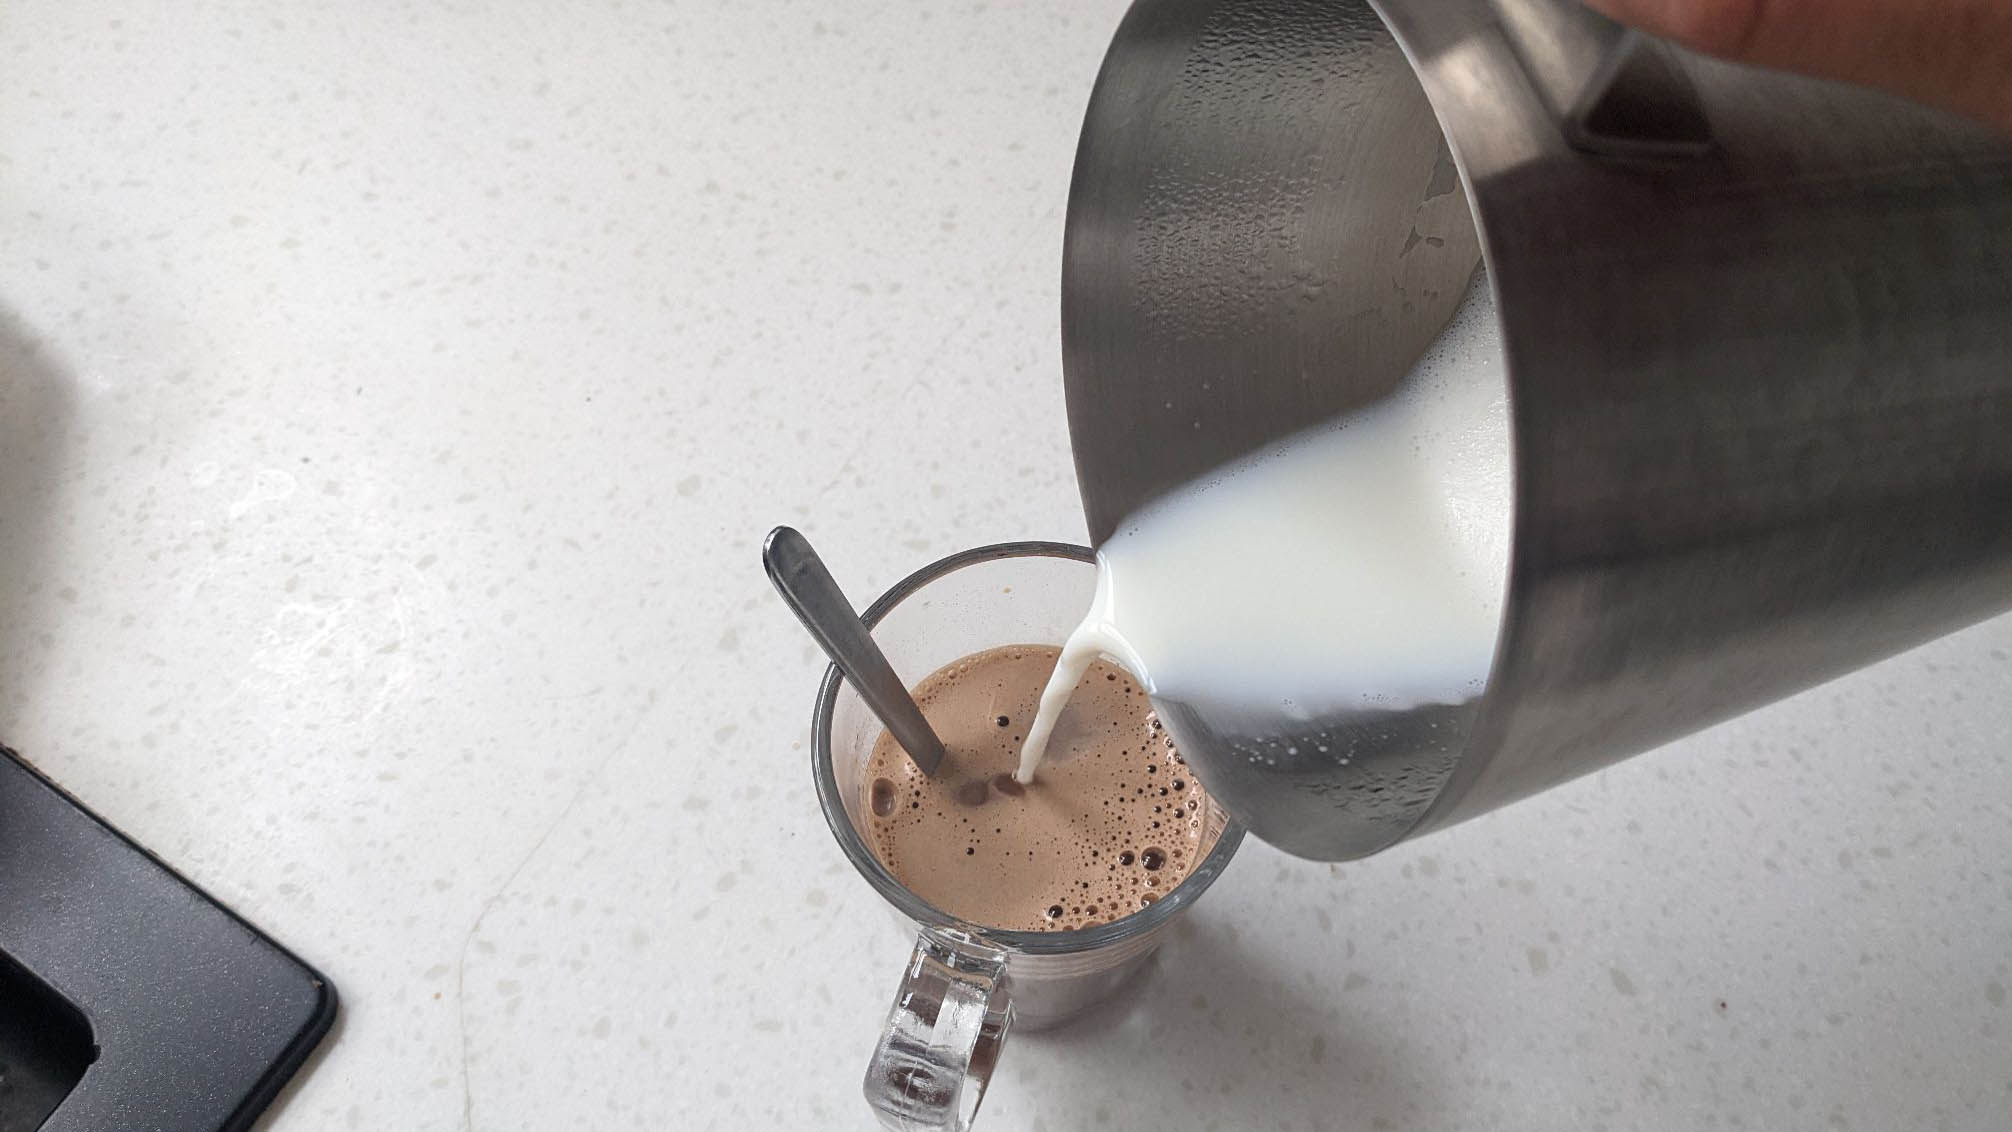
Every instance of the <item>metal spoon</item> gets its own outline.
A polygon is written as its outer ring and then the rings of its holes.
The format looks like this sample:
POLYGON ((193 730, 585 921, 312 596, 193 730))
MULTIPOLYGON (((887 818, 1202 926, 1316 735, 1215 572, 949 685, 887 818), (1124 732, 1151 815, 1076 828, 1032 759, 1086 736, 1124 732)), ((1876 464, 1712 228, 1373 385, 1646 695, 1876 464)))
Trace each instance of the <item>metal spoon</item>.
POLYGON ((933 776, 944 758, 944 748, 940 740, 807 539, 793 528, 781 525, 769 533, 763 546, 763 563, 770 580, 820 646, 925 776, 933 776))

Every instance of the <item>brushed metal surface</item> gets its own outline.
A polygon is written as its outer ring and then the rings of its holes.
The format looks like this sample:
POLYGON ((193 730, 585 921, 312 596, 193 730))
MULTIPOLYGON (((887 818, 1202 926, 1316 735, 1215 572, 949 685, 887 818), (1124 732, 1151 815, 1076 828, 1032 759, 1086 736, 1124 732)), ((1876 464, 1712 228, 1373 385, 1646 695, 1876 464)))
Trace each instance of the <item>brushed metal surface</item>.
POLYGON ((1225 720, 1168 714, 1205 783, 1257 836, 1305 857, 1353 858, 1530 794, 2012 606, 2012 141, 1987 129, 1880 94, 1668 52, 1709 124, 1710 147, 1687 159, 1621 160, 1578 150, 1527 64, 1534 48, 1502 14, 1536 0, 1453 0, 1365 3, 1140 0, 1120 27, 1089 107, 1072 190, 1063 282, 1064 355, 1073 444, 1092 536, 1101 541, 1126 512, 1232 456, 1385 394, 1440 328, 1484 243, 1510 371, 1516 509, 1511 580, 1490 688, 1480 702, 1431 719, 1225 720), (1354 755, 1317 758, 1297 738, 1346 735, 1354 755), (1449 150, 1462 179, 1448 188, 1449 150))
POLYGON ((1364 5, 1296 0, 1166 0, 1136 4, 1121 26, 1092 94, 1072 182, 1064 252, 1062 325, 1071 435, 1093 543, 1102 543, 1123 515, 1196 474, 1328 416, 1375 401, 1389 392, 1448 319, 1480 257, 1478 243, 1455 169, 1415 76, 1375 14, 1364 5))

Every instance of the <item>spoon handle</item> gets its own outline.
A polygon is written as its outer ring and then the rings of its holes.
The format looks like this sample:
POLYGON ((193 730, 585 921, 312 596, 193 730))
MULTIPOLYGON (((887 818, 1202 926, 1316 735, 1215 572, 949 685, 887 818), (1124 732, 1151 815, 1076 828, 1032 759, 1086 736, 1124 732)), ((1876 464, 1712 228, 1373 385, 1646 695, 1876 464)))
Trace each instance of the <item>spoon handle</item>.
POLYGON ((944 746, 807 539, 792 527, 778 526, 765 539, 762 561, 771 581, 816 641, 925 776, 934 776, 943 758, 944 746))

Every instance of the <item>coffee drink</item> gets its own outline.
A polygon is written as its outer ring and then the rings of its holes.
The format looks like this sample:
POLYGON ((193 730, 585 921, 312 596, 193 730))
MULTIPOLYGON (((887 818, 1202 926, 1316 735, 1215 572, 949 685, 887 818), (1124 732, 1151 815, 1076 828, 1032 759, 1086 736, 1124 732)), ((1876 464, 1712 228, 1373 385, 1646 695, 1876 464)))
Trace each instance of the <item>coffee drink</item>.
POLYGON ((1171 892, 1209 851, 1214 835, 1205 833, 1209 803, 1134 679, 1103 660, 1091 665, 1073 692, 1035 779, 1024 786, 1013 778, 1027 730, 1061 650, 1052 646, 1010 645, 971 655, 938 670, 914 688, 916 700, 947 748, 936 777, 922 777, 890 735, 882 734, 869 760, 862 803, 872 850, 897 881, 940 911, 975 924, 1016 930, 1065 930, 1115 921, 1171 892))

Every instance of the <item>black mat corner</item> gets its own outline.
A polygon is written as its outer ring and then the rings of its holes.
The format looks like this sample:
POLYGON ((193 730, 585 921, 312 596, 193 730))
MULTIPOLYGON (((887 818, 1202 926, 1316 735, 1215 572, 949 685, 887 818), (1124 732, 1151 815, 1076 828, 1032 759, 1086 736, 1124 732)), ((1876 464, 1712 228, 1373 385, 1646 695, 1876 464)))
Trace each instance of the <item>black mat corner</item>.
POLYGON ((0 1132, 95 1132, 106 1129, 238 1132, 249 1128, 329 1029, 337 1012, 337 993, 324 977, 98 818, 6 747, 0 745, 0 1132))

